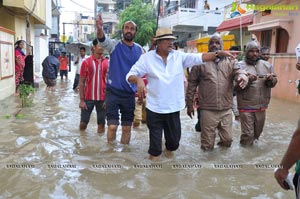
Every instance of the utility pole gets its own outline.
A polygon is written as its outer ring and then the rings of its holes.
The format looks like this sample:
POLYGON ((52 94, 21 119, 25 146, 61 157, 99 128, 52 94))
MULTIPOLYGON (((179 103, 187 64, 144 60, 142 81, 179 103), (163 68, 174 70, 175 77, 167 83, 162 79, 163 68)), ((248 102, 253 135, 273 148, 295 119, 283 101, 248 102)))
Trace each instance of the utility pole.
POLYGON ((94 29, 95 34, 97 34, 96 31, 97 31, 96 24, 97 13, 97 9, 98 1, 96 0, 94 0, 94 18, 95 22, 94 29))
POLYGON ((160 14, 160 12, 161 0, 158 0, 158 5, 157 12, 157 16, 156 27, 156 31, 158 29, 158 25, 160 14))

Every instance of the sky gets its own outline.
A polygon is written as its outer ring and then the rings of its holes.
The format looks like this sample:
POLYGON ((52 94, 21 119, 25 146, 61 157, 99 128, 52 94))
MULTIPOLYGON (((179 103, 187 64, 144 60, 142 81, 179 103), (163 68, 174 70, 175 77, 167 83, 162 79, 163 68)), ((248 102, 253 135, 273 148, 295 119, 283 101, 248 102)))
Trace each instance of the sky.
MULTIPOLYGON (((61 7, 60 24, 60 29, 62 34, 63 28, 62 22, 73 22, 75 18, 75 13, 81 13, 86 16, 94 16, 94 0, 61 0, 61 4, 62 8, 61 7)), ((73 25, 67 25, 66 23, 65 27, 65 31, 66 35, 70 35, 68 34, 73 31, 73 25)))

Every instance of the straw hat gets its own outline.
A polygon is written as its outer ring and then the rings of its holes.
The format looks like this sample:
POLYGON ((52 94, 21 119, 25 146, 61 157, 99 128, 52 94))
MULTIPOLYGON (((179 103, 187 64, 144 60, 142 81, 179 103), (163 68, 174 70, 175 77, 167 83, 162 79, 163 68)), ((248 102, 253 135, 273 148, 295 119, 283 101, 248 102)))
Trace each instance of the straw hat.
POLYGON ((156 32, 156 34, 154 38, 157 42, 157 40, 168 39, 177 39, 173 34, 171 29, 167 28, 158 28, 156 32))

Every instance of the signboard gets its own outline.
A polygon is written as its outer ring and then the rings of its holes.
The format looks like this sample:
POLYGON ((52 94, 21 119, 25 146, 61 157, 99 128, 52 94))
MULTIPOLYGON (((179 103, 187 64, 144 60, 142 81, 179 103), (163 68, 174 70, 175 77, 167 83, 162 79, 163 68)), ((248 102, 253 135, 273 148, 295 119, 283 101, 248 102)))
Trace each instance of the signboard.
POLYGON ((8 78, 13 78, 14 76, 15 61, 14 56, 14 32, 0 26, 0 80, 8 78))
POLYGON ((14 70, 14 58, 13 60, 14 53, 13 48, 13 44, 6 42, 0 41, 0 60, 1 58, 0 65, 0 75, 1 79, 2 79, 14 76, 13 75, 14 70))

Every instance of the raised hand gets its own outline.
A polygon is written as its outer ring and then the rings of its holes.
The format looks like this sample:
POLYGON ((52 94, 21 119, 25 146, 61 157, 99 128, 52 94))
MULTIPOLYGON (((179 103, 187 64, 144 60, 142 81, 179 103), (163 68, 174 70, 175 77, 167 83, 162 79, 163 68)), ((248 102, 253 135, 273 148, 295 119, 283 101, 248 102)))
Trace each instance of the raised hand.
POLYGON ((103 21, 101 13, 100 15, 99 13, 96 19, 97 34, 98 39, 99 38, 103 38, 104 34, 103 33, 103 21))
POLYGON ((102 31, 103 26, 103 22, 102 15, 100 14, 98 14, 96 18, 96 23, 97 29, 101 29, 102 31))

